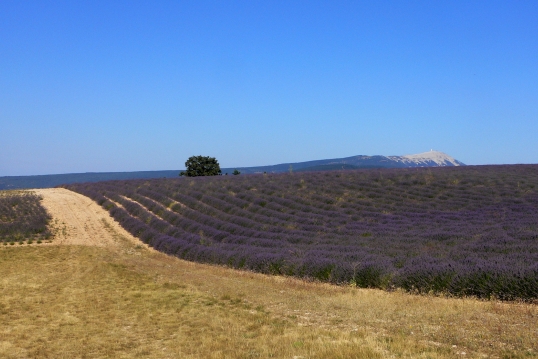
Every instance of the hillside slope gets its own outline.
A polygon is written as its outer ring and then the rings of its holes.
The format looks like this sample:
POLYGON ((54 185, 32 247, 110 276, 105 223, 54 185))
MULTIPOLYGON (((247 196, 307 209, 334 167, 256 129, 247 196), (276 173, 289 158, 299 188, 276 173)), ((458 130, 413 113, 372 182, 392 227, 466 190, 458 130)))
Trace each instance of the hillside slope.
POLYGON ((193 261, 212 263, 262 272, 310 278, 337 283, 352 283, 362 287, 395 288, 426 292, 448 292, 455 295, 495 296, 505 299, 538 299, 538 229, 535 224, 538 213, 538 166, 524 165, 520 166, 480 166, 342 171, 175 179, 118 181, 72 185, 67 187, 92 198, 104 207, 129 232, 160 251, 193 261))
POLYGON ((67 229, 76 228, 85 240, 77 240, 72 230, 69 240, 55 240, 49 245, 0 246, 0 357, 8 359, 29 358, 232 358, 270 357, 281 358, 437 358, 532 358, 538 355, 536 324, 538 306, 532 304, 445 298, 330 285, 188 262, 140 247, 141 241, 132 242, 125 233, 116 232, 105 210, 67 192, 46 190, 46 205, 57 223, 64 223, 67 229), (93 237, 109 236, 105 243, 93 237))

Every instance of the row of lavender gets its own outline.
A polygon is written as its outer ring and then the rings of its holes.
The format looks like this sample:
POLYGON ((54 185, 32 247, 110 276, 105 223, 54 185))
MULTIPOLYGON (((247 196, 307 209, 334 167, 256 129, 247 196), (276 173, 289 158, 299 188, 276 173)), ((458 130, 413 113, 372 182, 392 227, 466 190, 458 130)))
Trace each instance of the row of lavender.
POLYGON ((51 235, 47 226, 51 218, 40 202, 42 198, 32 192, 24 191, 0 191, 0 242, 19 242, 25 240, 29 240, 47 238, 51 235))
POLYGON ((493 166, 343 171, 310 173, 120 181, 68 185, 66 187, 91 197, 110 211, 111 215, 134 235, 161 251, 189 260, 220 264, 263 272, 313 278, 336 283, 353 283, 363 287, 393 288, 397 287, 424 292, 430 291, 484 297, 496 296, 505 299, 538 299, 538 165, 516 166, 493 166))

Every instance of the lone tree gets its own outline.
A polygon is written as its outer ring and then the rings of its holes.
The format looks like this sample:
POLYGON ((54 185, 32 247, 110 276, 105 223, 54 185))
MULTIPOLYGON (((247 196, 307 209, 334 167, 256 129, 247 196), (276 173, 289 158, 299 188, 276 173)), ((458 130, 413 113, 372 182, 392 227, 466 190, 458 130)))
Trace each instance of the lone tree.
POLYGON ((241 172, 236 169, 233 171, 233 175, 239 175, 241 172))
POLYGON ((215 158, 207 156, 191 156, 185 163, 186 169, 184 173, 183 171, 178 175, 183 176, 193 177, 200 176, 208 176, 221 175, 221 171, 220 166, 218 162, 215 158))

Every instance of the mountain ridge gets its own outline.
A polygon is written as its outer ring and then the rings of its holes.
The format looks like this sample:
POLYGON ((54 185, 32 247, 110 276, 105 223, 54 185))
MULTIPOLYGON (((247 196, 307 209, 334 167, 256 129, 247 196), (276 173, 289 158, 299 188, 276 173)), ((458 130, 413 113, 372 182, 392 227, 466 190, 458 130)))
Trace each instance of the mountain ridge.
MULTIPOLYGON (((463 166, 463 163, 444 153, 434 150, 423 153, 403 156, 359 155, 342 158, 327 159, 262 166, 221 168, 223 174, 231 174, 236 168, 243 174, 268 173, 279 173, 291 171, 308 171, 341 170, 377 168, 437 167, 442 166, 463 166)), ((0 190, 40 188, 49 188, 64 184, 87 182, 96 182, 110 180, 144 179, 157 178, 176 178, 181 170, 118 172, 96 172, 24 176, 8 176, 0 177, 0 190)))
POLYGON ((338 165, 342 165, 346 169, 375 168, 396 168, 419 167, 459 166, 464 166, 465 164, 442 152, 432 150, 427 152, 416 154, 400 156, 364 155, 358 155, 349 157, 290 163, 285 163, 274 165, 250 167, 237 167, 240 172, 248 174, 253 173, 276 173, 290 171, 306 171, 310 168, 317 171, 320 166, 326 166, 331 169, 336 170, 338 165))

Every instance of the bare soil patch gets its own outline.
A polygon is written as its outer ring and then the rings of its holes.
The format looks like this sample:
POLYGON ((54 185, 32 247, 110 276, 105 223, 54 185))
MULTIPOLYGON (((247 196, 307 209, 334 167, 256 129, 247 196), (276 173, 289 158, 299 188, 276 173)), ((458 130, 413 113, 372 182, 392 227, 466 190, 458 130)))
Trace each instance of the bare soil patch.
POLYGON ((114 221, 106 211, 96 203, 89 198, 74 192, 61 188, 52 188, 50 189, 37 189, 33 191, 43 197, 43 205, 49 212, 52 216, 56 234, 52 244, 67 245, 81 245, 105 247, 115 247, 119 246, 119 236, 139 245, 147 246, 123 229, 118 223, 114 221))

